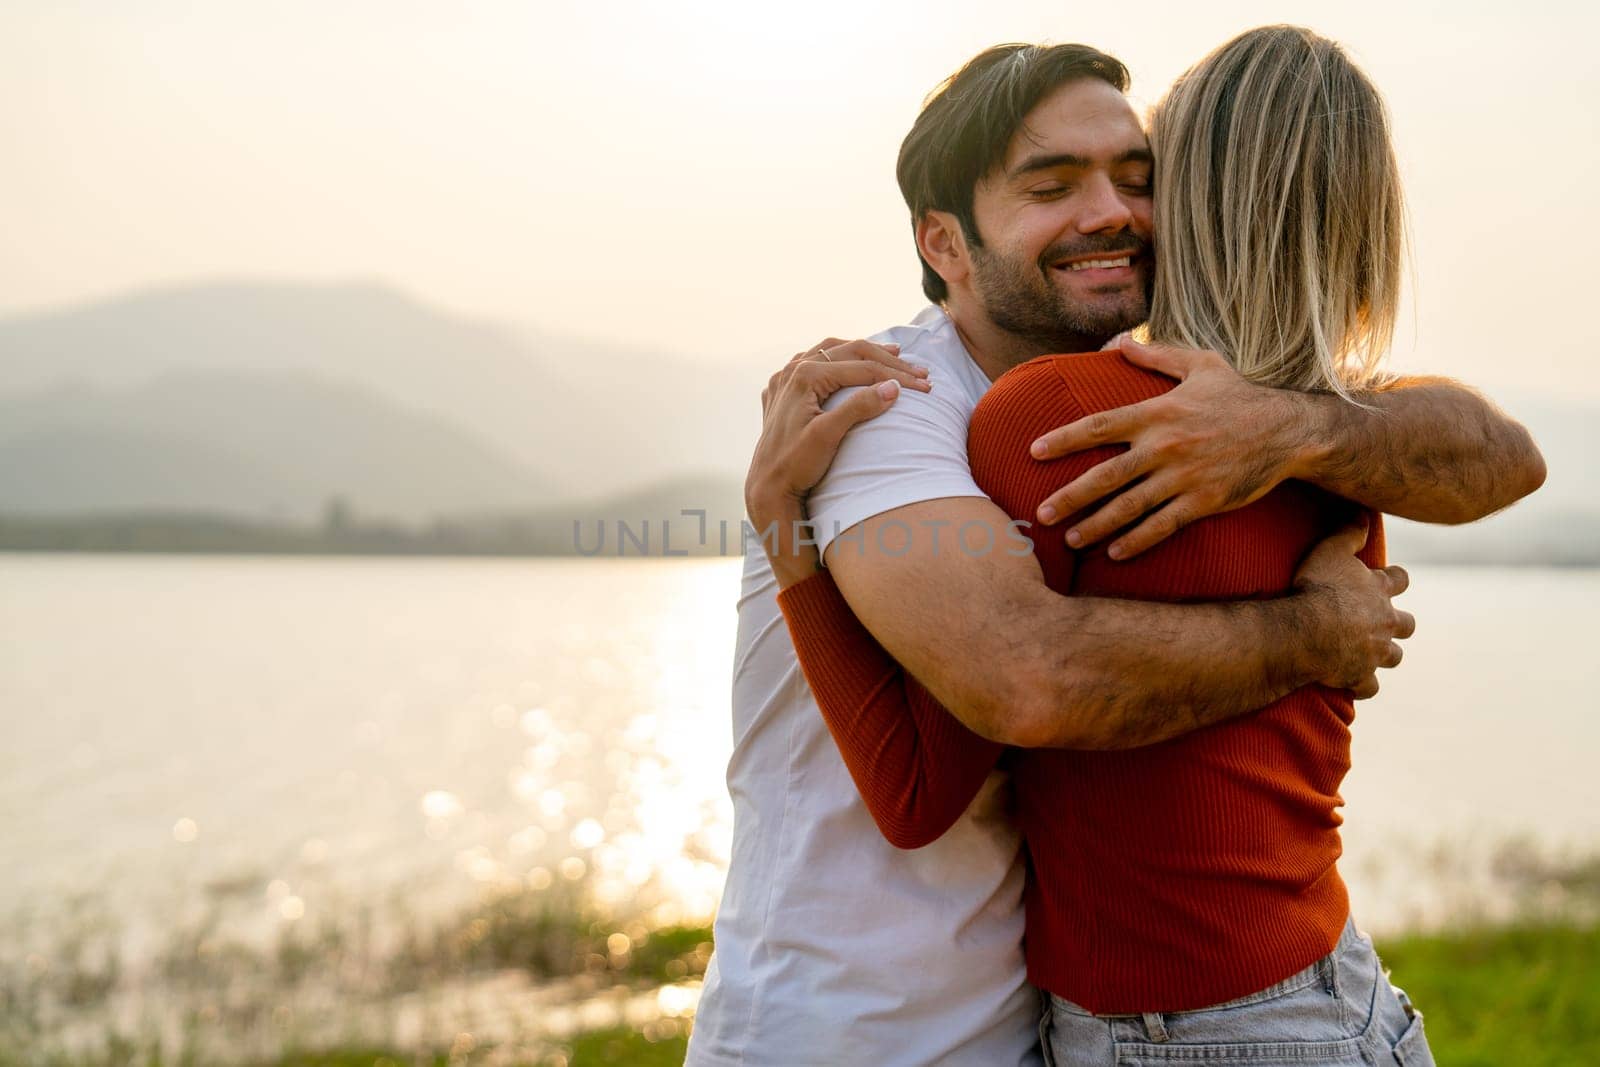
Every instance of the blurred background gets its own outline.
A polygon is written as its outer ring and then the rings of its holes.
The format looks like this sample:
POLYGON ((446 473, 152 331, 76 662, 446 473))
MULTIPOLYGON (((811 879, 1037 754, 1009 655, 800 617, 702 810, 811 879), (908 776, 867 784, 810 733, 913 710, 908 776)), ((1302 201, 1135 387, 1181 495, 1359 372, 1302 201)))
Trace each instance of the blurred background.
POLYGON ((749 4, 58 2, 0 4, 0 13, 0 902, 0 1064, 224 1063, 277 1064, 678 1062, 691 1022, 727 856, 731 814, 724 785, 742 474, 759 427, 759 389, 787 356, 827 335, 861 336, 910 318, 923 301, 893 159, 925 93, 979 49, 1006 40, 1084 40, 1127 61, 1141 109, 1204 52, 1253 24, 1297 21, 1344 42, 1387 95, 1407 184, 1414 260, 1395 368, 1467 379, 1532 427, 1551 470, 1538 496, 1471 528, 1391 527, 1392 556, 1411 567, 1419 634, 1358 723, 1344 862, 1358 916, 1425 1011, 1441 1063, 1584 1063, 1600 1058, 1600 818, 1593 621, 1600 584, 1600 379, 1590 373, 1600 333, 1588 314, 1600 228, 1596 13, 1563 4, 963 4, 818 0, 801 11, 749 4))

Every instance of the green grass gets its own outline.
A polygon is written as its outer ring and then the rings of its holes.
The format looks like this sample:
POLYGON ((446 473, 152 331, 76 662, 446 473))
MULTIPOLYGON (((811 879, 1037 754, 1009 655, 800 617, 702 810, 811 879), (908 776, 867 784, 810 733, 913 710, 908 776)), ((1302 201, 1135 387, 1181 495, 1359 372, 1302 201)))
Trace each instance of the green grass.
MULTIPOLYGON (((567 1067, 681 1067, 687 1052, 687 1037, 679 1034, 652 1041, 638 1032, 623 1027, 578 1035, 568 1042, 567 1067)), ((444 1067, 481 1062, 471 1057, 452 1059, 447 1052, 419 1057, 392 1050, 372 1049, 348 1049, 286 1055, 260 1067, 444 1067)), ((528 1063, 517 1067, 545 1067, 543 1063, 528 1063)))
POLYGON ((449 1053, 437 1053, 430 1057, 416 1057, 391 1050, 371 1049, 345 1049, 308 1053, 298 1053, 288 1054, 264 1067, 425 1067, 448 1067, 450 1059, 449 1053))
POLYGON ((570 1067, 599 1067, 603 1065, 626 1065, 630 1067, 681 1067, 687 1052, 687 1036, 675 1036, 652 1042, 635 1032, 624 1029, 588 1033, 573 1040, 570 1067))
POLYGON ((1424 1015, 1429 1044, 1438 1062, 1447 1067, 1553 1067, 1600 1064, 1600 927, 1553 924, 1526 924, 1433 935, 1401 937, 1377 945, 1394 983, 1404 988, 1424 1015))

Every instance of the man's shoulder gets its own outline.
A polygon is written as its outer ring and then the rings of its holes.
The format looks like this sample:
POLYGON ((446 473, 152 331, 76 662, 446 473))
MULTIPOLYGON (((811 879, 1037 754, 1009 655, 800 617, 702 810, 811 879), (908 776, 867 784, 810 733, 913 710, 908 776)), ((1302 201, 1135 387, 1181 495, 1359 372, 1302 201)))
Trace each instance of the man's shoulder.
POLYGON ((882 344, 893 343, 900 346, 900 356, 907 361, 928 367, 932 384, 947 383, 943 399, 970 413, 970 405, 988 389, 988 377, 971 358, 953 322, 942 308, 936 305, 928 305, 908 323, 891 327, 872 335, 869 340, 882 344), (959 396, 950 396, 952 385, 959 396))
MULTIPOLYGON (((987 377, 970 358, 953 324, 941 309, 933 307, 907 325, 876 334, 873 341, 900 343, 902 359, 929 367, 930 393, 904 389, 887 411, 849 429, 825 475, 812 490, 808 503, 820 551, 825 552, 834 537, 867 518, 912 504, 949 497, 980 497, 984 495, 972 478, 966 454, 967 426, 973 410, 990 384, 987 377)), ((825 408, 841 403, 848 391, 842 390, 826 401, 825 408)))

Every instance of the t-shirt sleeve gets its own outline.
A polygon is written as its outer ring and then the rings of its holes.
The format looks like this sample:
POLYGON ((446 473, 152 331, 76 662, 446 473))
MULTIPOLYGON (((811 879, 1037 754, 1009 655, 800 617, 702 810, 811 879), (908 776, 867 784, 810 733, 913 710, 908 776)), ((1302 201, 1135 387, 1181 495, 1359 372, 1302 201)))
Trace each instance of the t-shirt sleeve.
MULTIPOLYGON (((850 429, 829 469, 807 499, 821 553, 841 533, 875 515, 921 501, 950 497, 985 497, 974 480, 967 458, 967 425, 975 399, 967 395, 960 382, 930 366, 931 393, 903 389, 888 411, 850 429)), ((856 390, 850 389, 834 394, 823 406, 829 411, 856 390)))

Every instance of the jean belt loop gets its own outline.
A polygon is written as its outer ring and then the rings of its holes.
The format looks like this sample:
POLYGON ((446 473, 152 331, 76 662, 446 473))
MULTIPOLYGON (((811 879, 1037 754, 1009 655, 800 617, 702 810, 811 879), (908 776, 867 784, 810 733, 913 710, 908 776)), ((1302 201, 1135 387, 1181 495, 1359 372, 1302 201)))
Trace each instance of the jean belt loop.
POLYGON ((1141 1015, 1149 1039, 1156 1043, 1166 1043, 1169 1039, 1169 1035, 1164 1023, 1163 1017, 1161 1013, 1146 1012, 1141 1015))

